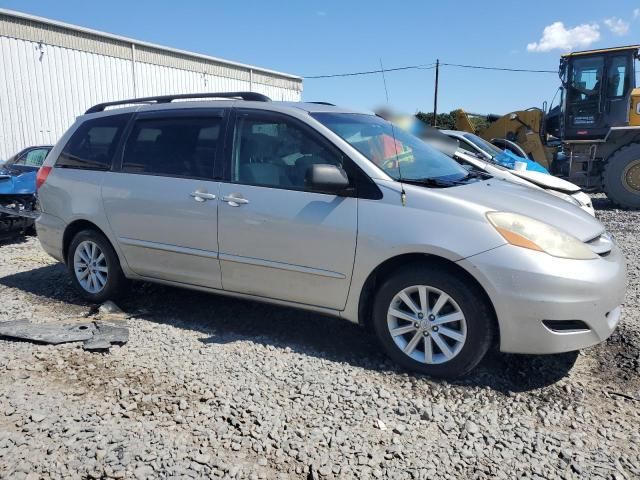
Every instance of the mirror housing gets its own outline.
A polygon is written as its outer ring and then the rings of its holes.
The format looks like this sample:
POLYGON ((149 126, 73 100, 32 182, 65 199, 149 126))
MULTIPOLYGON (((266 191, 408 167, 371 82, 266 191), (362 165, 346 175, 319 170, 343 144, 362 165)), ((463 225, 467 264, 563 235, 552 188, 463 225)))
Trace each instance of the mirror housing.
POLYGON ((305 177, 305 183, 310 187, 318 191, 336 194, 343 193, 350 185, 348 177, 346 173, 343 169, 331 164, 313 164, 308 167, 305 177))

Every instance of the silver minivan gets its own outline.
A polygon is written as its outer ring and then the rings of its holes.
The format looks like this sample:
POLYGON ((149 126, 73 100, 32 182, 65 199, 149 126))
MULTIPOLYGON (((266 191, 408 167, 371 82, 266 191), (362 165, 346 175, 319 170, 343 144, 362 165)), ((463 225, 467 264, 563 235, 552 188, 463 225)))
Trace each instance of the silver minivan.
POLYGON ((575 350, 604 341, 618 324, 625 287, 625 262, 621 252, 599 222, 576 206, 540 191, 468 171, 443 154, 377 116, 321 103, 272 102, 258 93, 232 93, 153 97, 97 105, 79 118, 53 149, 38 176, 41 215, 37 221, 38 238, 46 252, 67 265, 74 285, 92 302, 102 302, 122 292, 128 279, 144 280, 302 308, 344 318, 373 330, 385 352, 404 367, 435 376, 457 376, 472 370, 494 343, 504 352, 543 354, 575 350))

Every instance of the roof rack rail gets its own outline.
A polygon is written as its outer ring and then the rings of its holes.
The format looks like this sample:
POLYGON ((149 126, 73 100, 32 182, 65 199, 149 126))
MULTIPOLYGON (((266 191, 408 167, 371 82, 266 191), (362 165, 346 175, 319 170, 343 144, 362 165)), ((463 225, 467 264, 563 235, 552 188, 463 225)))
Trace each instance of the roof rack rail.
POLYGON ((321 105, 334 106, 336 105, 334 104, 329 102, 323 101, 309 101, 311 102, 306 102, 309 103, 321 105))
POLYGON ((104 111, 107 107, 112 106, 134 104, 156 104, 169 103, 175 100, 187 99, 210 98, 239 98, 243 100, 252 101, 268 102, 272 100, 264 95, 254 92, 222 92, 218 93, 205 93, 183 94, 158 96, 130 99, 101 103, 93 106, 86 111, 85 114, 100 112, 104 111))

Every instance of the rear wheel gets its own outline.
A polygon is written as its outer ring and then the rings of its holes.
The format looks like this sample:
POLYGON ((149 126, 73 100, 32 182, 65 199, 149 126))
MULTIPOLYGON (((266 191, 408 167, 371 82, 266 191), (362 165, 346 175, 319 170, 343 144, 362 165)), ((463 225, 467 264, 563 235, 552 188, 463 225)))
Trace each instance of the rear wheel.
POLYGON ((120 294, 126 281, 121 269, 118 258, 109 241, 104 235, 93 230, 83 230, 76 235, 70 244, 67 261, 67 265, 73 284, 85 298, 95 303, 101 303, 107 300, 115 298, 120 294))
POLYGON ((484 297, 475 285, 471 285, 453 271, 443 270, 432 271, 426 268, 415 268, 396 273, 381 285, 375 300, 373 324, 378 338, 386 353, 395 361, 403 367, 435 377, 455 377, 467 373, 477 365, 490 347, 494 332, 494 323, 491 311, 484 297))
POLYGON ((618 206, 624 208, 640 208, 640 143, 632 143, 621 148, 609 157, 605 165, 602 178, 603 188, 609 199, 618 206))

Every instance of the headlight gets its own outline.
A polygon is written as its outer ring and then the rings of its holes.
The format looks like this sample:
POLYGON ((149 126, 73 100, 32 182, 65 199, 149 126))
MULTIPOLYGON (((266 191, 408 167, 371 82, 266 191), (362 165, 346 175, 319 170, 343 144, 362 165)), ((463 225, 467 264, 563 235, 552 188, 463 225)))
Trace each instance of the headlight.
POLYGON ((523 215, 507 212, 494 212, 487 213, 488 220, 505 239, 509 244, 525 248, 540 251, 556 257, 571 259, 594 259, 598 257, 591 249, 578 239, 547 224, 523 215))
POLYGON ((547 189, 546 192, 552 195, 562 199, 580 207, 582 205, 581 204, 577 199, 572 196, 556 190, 551 189, 547 189))

